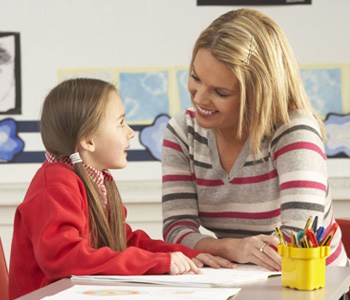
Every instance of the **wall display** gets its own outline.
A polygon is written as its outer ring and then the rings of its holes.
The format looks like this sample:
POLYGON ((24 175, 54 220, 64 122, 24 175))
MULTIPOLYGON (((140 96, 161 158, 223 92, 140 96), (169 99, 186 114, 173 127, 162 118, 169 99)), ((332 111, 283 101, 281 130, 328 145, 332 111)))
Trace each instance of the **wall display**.
POLYGON ((343 158, 350 158, 350 114, 340 114, 330 113, 329 115, 328 113, 324 122, 326 127, 327 136, 326 145, 326 153, 328 157, 343 158))
MULTIPOLYGON (((97 78, 113 82, 118 86, 125 107, 126 119, 136 133, 133 143, 128 155, 128 161, 133 162, 149 162, 161 160, 161 153, 162 141, 165 128, 171 116, 191 106, 190 96, 187 89, 188 73, 188 67, 154 67, 150 68, 104 68, 58 69, 58 81, 79 77, 97 78)), ((314 108, 324 119, 327 114, 326 128, 328 135, 327 156, 333 158, 346 157, 350 151, 345 138, 340 138, 349 127, 349 123, 346 117, 346 126, 342 125, 344 120, 340 121, 333 116, 350 112, 350 101, 349 97, 350 83, 349 77, 350 65, 340 65, 313 65, 301 66, 301 74, 305 88, 314 108)), ((0 130, 7 139, 3 139, 2 148, 0 140, 0 157, 8 157, 1 160, 10 163, 40 163, 45 159, 42 145, 31 146, 32 139, 28 139, 27 148, 37 151, 28 150, 24 147, 25 141, 21 144, 17 141, 21 140, 18 135, 35 134, 39 136, 39 121, 13 121, 11 134, 5 133, 4 128, 0 122, 0 130), (5 145, 13 145, 10 151, 5 145)))
POLYGON ((330 112, 341 114, 350 112, 350 77, 349 79, 350 66, 343 64, 330 64, 328 65, 305 65, 301 66, 301 75, 306 91, 313 106, 320 115, 324 118, 330 112))
POLYGON ((6 162, 13 161, 17 154, 23 152, 24 147, 24 143, 22 139, 18 136, 17 129, 17 125, 15 120, 10 118, 6 118, 8 119, 0 120, 0 162, 6 162))
POLYGON ((21 114, 21 94, 20 49, 20 37, 19 33, 9 32, 0 32, 0 114, 21 114))
MULTIPOLYGON (((58 1, 33 0, 26 6, 21 0, 0 1, 0 99, 5 98, 0 104, 0 185, 7 187, 8 183, 28 183, 45 158, 43 145, 40 137, 39 122, 42 103, 49 90, 62 80, 76 76, 96 77, 115 83, 121 93, 126 111, 126 119, 135 132, 128 151, 128 167, 124 170, 115 170, 116 178, 123 181, 159 181, 161 177, 161 145, 164 129, 169 118, 191 105, 187 88, 188 68, 194 43, 201 31, 216 17, 229 10, 247 6, 261 10, 279 23, 291 44, 300 64, 330 63, 335 62, 339 65, 302 65, 302 75, 306 90, 313 105, 325 121, 328 113, 341 114, 350 114, 350 59, 350 43, 341 33, 350 26, 348 15, 350 1, 332 1, 332 14, 329 14, 329 1, 291 0, 199 0, 157 1, 153 0, 139 1, 92 1, 76 0, 69 3, 58 1), (2 78, 6 74, 7 80, 13 88, 8 90, 2 78)), ((331 170, 330 176, 350 176, 350 160, 340 159, 338 154, 327 153, 332 166, 340 164, 344 174, 337 167, 331 170), (349 163, 349 167, 345 167, 343 160, 349 163)))

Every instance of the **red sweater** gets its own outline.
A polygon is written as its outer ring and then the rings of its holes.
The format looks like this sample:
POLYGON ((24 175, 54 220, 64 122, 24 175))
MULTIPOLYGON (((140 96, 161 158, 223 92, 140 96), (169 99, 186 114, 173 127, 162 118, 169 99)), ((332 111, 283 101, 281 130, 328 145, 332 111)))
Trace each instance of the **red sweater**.
POLYGON ((130 226, 126 224, 128 248, 121 252, 114 251, 107 247, 95 249, 89 245, 89 238, 88 205, 84 186, 81 180, 65 163, 44 163, 34 177, 25 196, 23 203, 18 206, 15 217, 10 263, 9 277, 10 299, 16 298, 48 284, 59 279, 73 275, 88 275, 97 274, 114 275, 162 274, 170 271, 170 252, 181 251, 191 259, 200 253, 181 245, 168 244, 160 240, 152 240, 145 232, 138 230, 133 232, 130 226))

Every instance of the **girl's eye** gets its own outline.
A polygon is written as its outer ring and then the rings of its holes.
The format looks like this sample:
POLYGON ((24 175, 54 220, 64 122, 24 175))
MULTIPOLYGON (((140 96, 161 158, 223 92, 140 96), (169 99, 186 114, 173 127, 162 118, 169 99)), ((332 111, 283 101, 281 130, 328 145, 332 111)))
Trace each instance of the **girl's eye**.
POLYGON ((123 127, 125 122, 125 119, 121 119, 118 124, 118 127, 123 127))

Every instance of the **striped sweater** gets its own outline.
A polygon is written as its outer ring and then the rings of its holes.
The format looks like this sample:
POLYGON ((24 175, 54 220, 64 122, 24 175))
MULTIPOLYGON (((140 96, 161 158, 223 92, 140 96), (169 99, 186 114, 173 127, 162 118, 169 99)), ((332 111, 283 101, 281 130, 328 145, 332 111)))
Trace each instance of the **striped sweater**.
MULTIPOLYGON (((191 107, 170 120, 164 134, 162 160, 163 181, 162 186, 163 234, 165 241, 173 243, 180 243, 194 248, 198 241, 207 236, 199 232, 201 226, 214 233, 217 238, 239 238, 261 234, 271 234, 277 224, 285 232, 302 230, 309 216, 318 216, 318 224, 328 228, 334 221, 331 197, 328 181, 326 156, 317 121, 308 111, 294 111, 290 116, 291 122, 278 128, 272 138, 262 142, 261 155, 254 160, 249 151, 249 138, 246 142, 229 174, 221 167, 215 137, 212 130, 200 127, 195 120, 195 112, 191 107)), ((327 264, 338 265, 346 265, 347 259, 341 240, 341 231, 338 229, 332 241, 330 255, 327 259, 327 264)))

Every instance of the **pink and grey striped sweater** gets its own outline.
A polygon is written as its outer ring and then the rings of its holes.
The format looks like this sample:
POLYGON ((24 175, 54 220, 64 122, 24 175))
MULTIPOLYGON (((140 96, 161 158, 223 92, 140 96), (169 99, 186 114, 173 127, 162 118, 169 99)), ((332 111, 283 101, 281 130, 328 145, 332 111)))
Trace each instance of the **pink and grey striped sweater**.
MULTIPOLYGON (((294 111, 290 116, 291 122, 278 128, 271 139, 263 141, 259 158, 254 160, 249 151, 249 140, 247 141, 229 174, 221 167, 214 134, 211 130, 200 127, 195 120, 195 112, 191 107, 170 120, 164 135, 162 159, 163 182, 162 191, 163 223, 163 234, 165 241, 173 243, 181 243, 193 248, 199 240, 207 236, 199 232, 201 226, 209 230, 219 238, 239 238, 261 234, 271 234, 277 224, 285 232, 302 230, 309 216, 318 216, 319 224, 328 228, 334 221, 331 197, 328 182, 326 157, 317 122, 308 111, 294 111)), ((339 229, 331 243, 331 254, 327 259, 327 264, 336 265, 347 265, 347 258, 341 239, 341 233, 339 229)))

